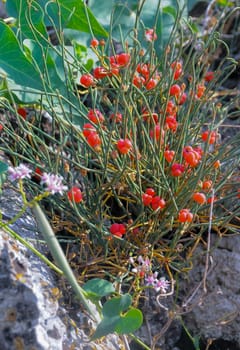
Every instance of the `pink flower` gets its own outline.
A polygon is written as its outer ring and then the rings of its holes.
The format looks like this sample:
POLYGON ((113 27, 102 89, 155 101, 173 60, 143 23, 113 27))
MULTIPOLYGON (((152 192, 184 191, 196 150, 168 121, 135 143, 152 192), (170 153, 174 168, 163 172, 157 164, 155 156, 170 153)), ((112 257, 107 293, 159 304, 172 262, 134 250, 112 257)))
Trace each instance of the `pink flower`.
POLYGON ((149 274, 149 275, 145 277, 146 286, 150 286, 154 288, 156 292, 160 292, 164 294, 166 294, 169 287, 170 283, 169 281, 164 278, 166 277, 162 277, 159 279, 157 278, 158 274, 158 272, 157 271, 152 274, 149 274))
POLYGON ((161 277, 158 281, 157 279, 154 286, 154 290, 155 288, 156 292, 160 292, 159 291, 162 293, 165 294, 167 293, 167 289, 169 288, 170 283, 169 281, 164 278, 166 277, 161 277))
POLYGON ((45 185, 45 189, 46 191, 52 193, 50 194, 60 193, 62 196, 63 192, 64 191, 68 190, 67 186, 63 185, 62 181, 64 177, 54 174, 43 173, 42 177, 41 178, 41 184, 45 185))
POLYGON ((26 178, 30 178, 30 174, 32 173, 32 169, 31 171, 26 165, 22 164, 18 165, 20 166, 14 167, 9 167, 8 170, 9 178, 13 183, 13 181, 22 179, 26 178))

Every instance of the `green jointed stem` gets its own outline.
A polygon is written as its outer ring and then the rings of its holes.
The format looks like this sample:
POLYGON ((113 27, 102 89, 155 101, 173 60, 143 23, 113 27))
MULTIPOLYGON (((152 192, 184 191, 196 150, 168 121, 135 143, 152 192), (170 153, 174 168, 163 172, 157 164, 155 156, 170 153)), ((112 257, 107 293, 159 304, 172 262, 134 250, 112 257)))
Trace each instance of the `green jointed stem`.
POLYGON ((80 300, 84 306, 87 311, 94 320, 98 322, 100 321, 100 316, 96 308, 92 302, 86 297, 86 293, 79 285, 75 277, 71 268, 68 263, 66 258, 56 237, 45 215, 39 205, 35 204, 32 209, 36 219, 37 223, 42 234, 50 250, 53 257, 62 270, 65 276, 71 285, 77 296, 80 300))

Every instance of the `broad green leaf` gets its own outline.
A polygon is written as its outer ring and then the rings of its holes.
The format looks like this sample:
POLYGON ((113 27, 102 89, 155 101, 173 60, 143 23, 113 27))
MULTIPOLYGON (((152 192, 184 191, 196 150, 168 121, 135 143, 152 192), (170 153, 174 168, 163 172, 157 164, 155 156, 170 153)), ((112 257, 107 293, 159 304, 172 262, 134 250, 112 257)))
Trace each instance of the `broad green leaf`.
POLYGON ((141 327, 143 320, 143 316, 141 311, 137 309, 133 308, 134 309, 131 309, 125 314, 121 316, 116 325, 115 330, 118 334, 126 334, 131 333, 135 331, 139 328, 141 327))
POLYGON ((40 101, 41 95, 40 93, 37 93, 37 91, 30 88, 24 87, 15 83, 13 80, 9 79, 4 79, 4 83, 1 83, 0 88, 0 96, 4 97, 11 102, 13 98, 16 104, 30 104, 37 103, 40 101))
POLYGON ((102 312, 103 316, 102 320, 99 324, 92 338, 93 340, 106 335, 110 333, 116 332, 120 334, 130 333, 134 331, 140 327, 142 323, 143 319, 142 313, 139 309, 132 308, 128 310, 131 304, 132 300, 131 296, 129 294, 125 294, 120 296, 114 297, 106 302, 103 306, 102 312))
POLYGON ((45 20, 46 25, 50 25, 54 24, 57 28, 69 28, 84 32, 91 33, 91 29, 92 30, 93 35, 96 36, 107 37, 108 35, 107 31, 101 26, 92 13, 86 6, 83 0, 58 0, 57 2, 53 2, 45 0, 40 0, 39 3, 42 7, 46 9, 46 13, 45 20), (89 29, 89 22, 91 27, 89 29), (60 18, 58 17, 60 13, 60 18))
POLYGON ((95 278, 94 278, 85 283, 83 287, 82 287, 87 293, 91 293, 95 295, 96 297, 100 299, 105 296, 106 296, 115 292, 115 289, 112 283, 103 279, 95 278))
POLYGON ((43 20, 44 18, 44 11, 39 5, 37 1, 19 0, 11 0, 7 2, 6 7, 7 13, 8 11, 9 16, 13 17, 17 19, 16 26, 22 30, 16 32, 19 33, 19 40, 23 41, 25 39, 33 39, 33 40, 37 39, 42 45, 46 45, 48 40, 48 36, 46 28, 43 20))
POLYGON ((65 82, 66 79, 64 73, 63 61, 61 57, 58 63, 58 68, 56 65, 54 60, 52 56, 55 53, 51 47, 40 46, 36 41, 28 40, 23 43, 28 46, 31 53, 31 57, 35 60, 34 61, 42 75, 42 79, 45 81, 46 87, 48 91, 54 91, 57 89, 63 94, 67 93, 65 82), (58 75, 59 70, 62 74, 62 76, 58 75))
MULTIPOLYGON (((160 55, 169 38, 173 29, 177 15, 177 11, 180 10, 185 18, 187 15, 186 7, 184 11, 185 0, 178 1, 176 0, 162 0, 161 2, 154 0, 145 0, 140 17, 140 22, 143 23, 145 28, 151 28, 155 27, 158 38, 155 44, 155 48, 158 54, 160 55)), ((109 31, 111 31, 113 38, 121 42, 121 34, 124 40, 134 27, 136 18, 136 13, 139 1, 135 0, 129 0, 122 2, 115 0, 108 0, 108 6, 103 2, 96 0, 89 0, 88 4, 93 13, 102 25, 109 31), (112 11, 112 26, 110 26, 111 13, 112 11), (120 26, 121 32, 119 29, 120 26)), ((140 41, 143 48, 147 48, 149 44, 145 39, 144 30, 140 26, 138 29, 138 40, 140 41)), ((129 36, 127 41, 131 44, 131 39, 129 36)))
POLYGON ((43 90, 43 87, 40 75, 31 62, 25 55, 21 48, 17 39, 13 32, 4 22, 0 22, 0 48, 1 46, 0 55, 0 69, 6 73, 7 77, 11 79, 21 86, 29 87, 38 90, 43 90))
POLYGON ((119 316, 114 316, 116 317, 105 317, 99 324, 95 332, 91 338, 91 340, 94 340, 115 332, 115 329, 119 320, 119 316))
POLYGON ((108 316, 108 317, 117 315, 125 311, 130 307, 132 300, 131 296, 129 294, 125 294, 117 297, 115 297, 109 300, 103 305, 103 309, 102 312, 104 316, 108 316))

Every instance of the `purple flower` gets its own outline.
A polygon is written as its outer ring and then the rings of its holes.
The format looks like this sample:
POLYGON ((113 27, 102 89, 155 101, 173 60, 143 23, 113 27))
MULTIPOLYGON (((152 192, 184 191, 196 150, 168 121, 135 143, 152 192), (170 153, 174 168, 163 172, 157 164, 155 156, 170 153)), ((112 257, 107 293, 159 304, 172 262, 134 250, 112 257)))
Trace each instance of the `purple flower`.
MULTIPOLYGON (((146 257, 145 261, 142 256, 138 256, 137 260, 139 264, 139 265, 134 267, 132 270, 132 272, 137 273, 143 272, 144 273, 150 271, 151 267, 151 263, 148 257, 146 257)), ((134 262, 133 259, 132 261, 134 262)))
POLYGON ((63 192, 64 191, 68 190, 67 186, 63 185, 62 181, 64 177, 54 174, 43 173, 42 177, 41 178, 41 184, 45 185, 45 189, 46 191, 52 193, 50 194, 60 193, 62 196, 63 192))
POLYGON ((154 273, 149 275, 145 278, 146 284, 146 286, 151 286, 155 287, 157 280, 158 282, 157 278, 158 272, 154 272, 154 273))
POLYGON ((26 165, 22 164, 18 165, 20 166, 14 167, 9 167, 8 170, 9 179, 13 182, 13 181, 22 179, 26 178, 30 178, 30 174, 32 173, 32 169, 31 171, 26 165))
POLYGON ((159 291, 164 294, 168 293, 167 292, 168 287, 169 288, 170 283, 169 281, 164 278, 166 277, 161 277, 160 279, 155 282, 154 288, 158 293, 159 291))
POLYGON ((169 287, 170 283, 169 281, 164 278, 166 277, 162 277, 159 279, 157 278, 158 274, 158 272, 157 271, 152 274, 150 274, 145 278, 146 286, 150 286, 154 288, 156 292, 160 292, 159 291, 164 294, 166 294, 169 287))

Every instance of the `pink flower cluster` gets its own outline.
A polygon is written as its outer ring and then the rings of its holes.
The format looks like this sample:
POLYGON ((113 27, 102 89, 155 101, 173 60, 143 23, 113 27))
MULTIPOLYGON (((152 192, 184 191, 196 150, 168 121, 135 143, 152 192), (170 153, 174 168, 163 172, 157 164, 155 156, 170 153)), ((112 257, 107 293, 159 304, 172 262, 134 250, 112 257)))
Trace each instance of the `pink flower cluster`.
POLYGON ((153 274, 151 267, 151 263, 148 257, 145 258, 145 259, 141 256, 140 255, 137 259, 137 264, 135 261, 132 257, 128 260, 134 267, 131 271, 139 275, 140 278, 144 278, 145 284, 146 286, 153 287, 157 293, 158 292, 159 292, 163 294, 166 294, 170 285, 170 282, 164 277, 158 278, 158 273, 156 270, 153 274))
MULTIPOLYGON (((52 194, 59 193, 62 195, 64 191, 65 191, 69 188, 67 186, 63 185, 63 177, 55 174, 51 174, 44 172, 41 176, 41 185, 44 185, 45 191, 49 192, 52 194)), ((32 170, 27 166, 23 164, 18 165, 20 166, 14 167, 9 167, 8 170, 9 181, 13 182, 17 180, 21 180, 25 178, 31 178, 31 176, 32 170)))

